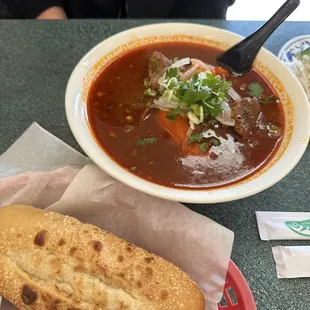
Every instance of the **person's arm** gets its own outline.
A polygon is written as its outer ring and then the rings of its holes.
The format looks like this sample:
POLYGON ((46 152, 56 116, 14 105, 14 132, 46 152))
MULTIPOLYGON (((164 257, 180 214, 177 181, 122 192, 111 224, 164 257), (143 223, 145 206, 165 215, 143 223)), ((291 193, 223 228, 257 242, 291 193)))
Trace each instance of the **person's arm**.
POLYGON ((0 0, 6 5, 8 9, 11 13, 11 17, 19 19, 21 18, 32 19, 62 19, 67 17, 63 8, 63 0, 0 0))
POLYGON ((37 15, 37 19, 42 19, 40 20, 46 19, 44 20, 51 19, 67 19, 67 16, 63 8, 62 7, 54 6, 55 7, 51 7, 45 10, 38 16, 37 15))

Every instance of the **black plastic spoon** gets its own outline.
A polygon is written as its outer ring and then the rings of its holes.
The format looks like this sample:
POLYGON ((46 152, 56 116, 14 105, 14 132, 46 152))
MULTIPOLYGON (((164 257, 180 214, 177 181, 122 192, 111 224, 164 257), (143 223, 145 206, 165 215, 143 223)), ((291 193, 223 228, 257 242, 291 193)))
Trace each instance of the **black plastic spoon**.
POLYGON ((260 49, 269 37, 278 27, 300 4, 300 0, 287 0, 282 6, 264 25, 251 35, 240 42, 236 45, 231 48, 223 54, 217 58, 217 62, 222 66, 228 68, 233 74, 238 75, 243 75, 251 70, 254 60, 260 49))

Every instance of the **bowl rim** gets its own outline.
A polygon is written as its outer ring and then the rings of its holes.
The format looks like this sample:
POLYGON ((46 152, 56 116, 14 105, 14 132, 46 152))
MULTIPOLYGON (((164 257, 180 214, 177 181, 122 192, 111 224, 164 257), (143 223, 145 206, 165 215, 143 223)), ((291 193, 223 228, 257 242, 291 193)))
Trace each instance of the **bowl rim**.
POLYGON ((298 42, 305 40, 310 40, 310 33, 308 34, 302 35, 295 37, 292 38, 285 43, 281 48, 278 53, 277 57, 282 61, 282 58, 285 57, 284 55, 286 51, 287 50, 292 46, 298 42))
MULTIPOLYGON (((154 28, 162 26, 169 27, 178 27, 179 25, 193 27, 202 27, 206 30, 219 31, 240 40, 244 37, 221 28, 191 23, 157 23, 131 28, 121 32, 117 33, 112 36, 107 38, 96 45, 87 53, 81 59, 75 67, 71 74, 67 85, 65 99, 66 116, 71 130, 78 143, 87 155, 92 159, 95 164, 119 181, 147 194, 170 200, 179 201, 190 203, 216 203, 232 201, 251 196, 264 190, 275 184, 289 173, 295 166, 305 152, 309 138, 309 134, 307 134, 307 141, 299 146, 298 150, 291 159, 289 164, 279 173, 272 179, 258 187, 247 188, 243 193, 235 194, 233 189, 240 185, 238 181, 233 187, 225 186, 214 189, 193 189, 175 188, 162 185, 146 180, 133 174, 122 167, 118 163, 112 159, 110 155, 100 149, 102 153, 100 158, 96 156, 92 156, 91 148, 87 141, 80 137, 77 126, 72 117, 71 105, 73 104, 69 98, 73 89, 73 80, 77 78, 76 76, 78 68, 82 66, 85 59, 88 58, 103 45, 116 38, 131 32, 144 30, 147 28, 154 28), (230 190, 230 195, 223 197, 219 195, 211 195, 215 192, 222 192, 225 190, 230 190), (103 163, 103 159, 107 162, 111 161, 118 166, 117 170, 114 164, 112 167, 103 163)), ((300 91, 300 95, 305 97, 306 101, 306 96, 297 79, 281 61, 277 57, 263 47, 263 52, 280 64, 287 72, 292 80, 298 83, 300 91)), ((310 110, 308 106, 307 112, 308 124, 307 132, 310 133, 310 110)), ((97 143, 93 137, 95 144, 97 143)), ((260 171, 258 170, 254 175, 260 171)))

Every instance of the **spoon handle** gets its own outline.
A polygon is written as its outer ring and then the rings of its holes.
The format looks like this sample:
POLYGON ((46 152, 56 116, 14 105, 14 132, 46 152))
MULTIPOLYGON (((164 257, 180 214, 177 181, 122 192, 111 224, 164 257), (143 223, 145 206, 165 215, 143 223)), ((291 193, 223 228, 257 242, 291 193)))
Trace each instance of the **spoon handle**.
POLYGON ((279 25, 300 5, 300 0, 287 0, 281 7, 264 25, 251 35, 243 41, 245 47, 251 45, 256 53, 255 56, 259 50, 272 33, 276 30, 279 25))
POLYGON ((299 5, 300 4, 300 0, 287 0, 275 14, 260 28, 249 37, 248 36, 249 41, 252 40, 258 41, 261 43, 261 47, 264 43, 269 37, 279 26, 299 5))
POLYGON ((264 25, 251 35, 240 42, 218 57, 217 58, 217 62, 221 65, 228 68, 233 74, 237 75, 241 75, 245 74, 250 71, 255 58, 261 48, 265 42, 269 37, 286 18, 297 8, 300 3, 300 0, 287 0, 282 6, 264 25))

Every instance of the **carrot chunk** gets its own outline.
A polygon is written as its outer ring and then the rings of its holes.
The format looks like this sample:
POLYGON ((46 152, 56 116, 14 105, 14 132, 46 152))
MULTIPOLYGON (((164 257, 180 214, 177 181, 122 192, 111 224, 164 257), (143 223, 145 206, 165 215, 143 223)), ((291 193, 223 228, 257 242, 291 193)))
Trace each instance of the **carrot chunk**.
POLYGON ((166 118, 167 112, 159 110, 156 111, 156 118, 160 125, 169 133, 176 143, 180 145, 182 153, 186 154, 197 155, 201 155, 207 153, 209 150, 209 148, 204 152, 201 151, 199 144, 195 144, 183 143, 186 138, 186 134, 189 128, 189 121, 180 116, 176 116, 174 122, 166 118))

